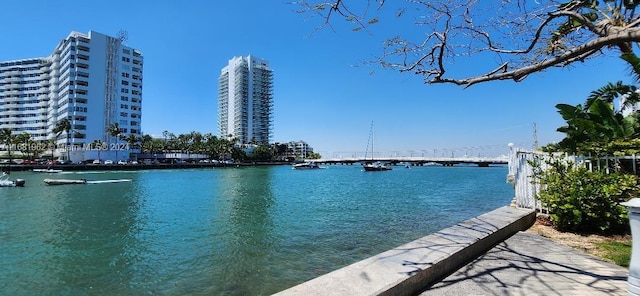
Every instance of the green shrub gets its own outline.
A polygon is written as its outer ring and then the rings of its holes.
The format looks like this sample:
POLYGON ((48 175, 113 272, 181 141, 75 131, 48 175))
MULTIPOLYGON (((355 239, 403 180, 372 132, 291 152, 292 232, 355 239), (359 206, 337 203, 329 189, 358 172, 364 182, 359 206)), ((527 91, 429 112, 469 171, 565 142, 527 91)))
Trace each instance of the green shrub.
POLYGON ((581 167, 575 168, 572 164, 557 160, 548 161, 550 168, 537 174, 537 180, 542 184, 544 189, 538 195, 543 205, 551 211, 551 219, 557 229, 563 231, 567 231, 591 233, 618 233, 627 232, 629 228, 627 209, 619 204, 639 195, 640 189, 637 176, 618 173, 607 174, 599 172, 593 172, 581 167))

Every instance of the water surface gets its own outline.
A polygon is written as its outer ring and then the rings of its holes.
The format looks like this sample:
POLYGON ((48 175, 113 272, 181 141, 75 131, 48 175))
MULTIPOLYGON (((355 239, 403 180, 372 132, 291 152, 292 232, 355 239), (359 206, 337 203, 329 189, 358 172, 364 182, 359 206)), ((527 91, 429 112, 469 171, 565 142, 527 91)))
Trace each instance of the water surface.
POLYGON ((8 295, 160 294, 165 295, 267 295, 508 204, 513 196, 513 189, 505 181, 506 167, 415 167, 409 170, 399 166, 387 172, 363 172, 359 166, 337 166, 321 170, 293 170, 287 166, 210 169, 89 172, 75 172, 59 174, 12 173, 12 178, 24 178, 27 182, 25 188, 0 188, 0 291, 8 295), (130 183, 47 186, 41 181, 45 178, 84 178, 88 180, 131 179, 130 183))

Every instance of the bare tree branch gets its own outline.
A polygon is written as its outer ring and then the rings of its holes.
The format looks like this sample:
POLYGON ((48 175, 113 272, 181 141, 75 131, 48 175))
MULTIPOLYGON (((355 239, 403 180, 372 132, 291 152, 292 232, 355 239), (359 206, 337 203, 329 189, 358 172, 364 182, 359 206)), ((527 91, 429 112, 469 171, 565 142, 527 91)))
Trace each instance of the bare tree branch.
POLYGON ((640 41, 640 18, 635 15, 636 1, 615 0, 609 1, 577 0, 566 1, 548 0, 529 1, 525 0, 499 0, 489 3, 472 0, 459 1, 451 0, 430 1, 426 0, 407 0, 402 3, 379 0, 369 0, 360 5, 360 13, 356 13, 357 4, 346 5, 346 0, 336 0, 313 5, 303 1, 306 11, 317 13, 330 6, 329 11, 321 14, 324 22, 320 27, 327 26, 334 21, 332 13, 339 15, 359 29, 367 28, 373 24, 366 21, 374 12, 381 16, 380 21, 392 22, 399 18, 412 20, 413 26, 410 31, 424 31, 424 39, 417 42, 401 37, 404 32, 406 36, 417 36, 406 31, 385 41, 380 56, 370 63, 401 72, 408 72, 423 76, 426 84, 451 83, 468 87, 478 83, 500 80, 521 81, 530 75, 554 67, 565 67, 576 62, 583 62, 610 52, 633 53, 633 44, 640 41), (482 74, 461 78, 448 75, 460 75, 459 70, 452 72, 447 71, 457 58, 486 58, 492 55, 498 64, 482 74), (394 19, 382 19, 385 9, 398 9, 394 19), (368 9, 374 3, 378 4, 375 11, 368 9))

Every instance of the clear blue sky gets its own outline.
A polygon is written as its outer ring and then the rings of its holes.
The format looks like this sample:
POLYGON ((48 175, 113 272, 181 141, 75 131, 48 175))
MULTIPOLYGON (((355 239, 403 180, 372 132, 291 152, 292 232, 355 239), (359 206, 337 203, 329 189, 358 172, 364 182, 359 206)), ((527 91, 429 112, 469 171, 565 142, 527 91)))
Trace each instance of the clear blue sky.
MULTIPOLYGON (((366 151, 371 121, 375 121, 375 151, 390 154, 442 154, 494 156, 507 153, 506 145, 510 142, 525 148, 533 147, 533 123, 537 124, 537 134, 540 145, 561 140, 564 136, 554 130, 565 123, 553 107, 558 103, 581 104, 590 92, 610 82, 628 81, 626 66, 618 58, 603 58, 566 69, 553 69, 531 76, 522 82, 502 81, 480 84, 467 89, 452 85, 425 85, 421 77, 365 66, 356 66, 380 53, 382 40, 400 34, 419 34, 386 22, 371 31, 352 32, 348 27, 337 25, 335 31, 327 29, 311 34, 323 20, 296 13, 298 7, 281 1, 120 1, 61 1, 7 0, 0 3, 1 35, 0 61, 46 56, 72 31, 87 32, 91 30, 114 36, 122 29, 128 32, 128 45, 142 51, 144 56, 143 113, 142 129, 145 134, 160 135, 164 129, 177 134, 195 131, 217 135, 217 81, 220 70, 233 56, 252 55, 268 60, 274 71, 274 142, 304 140, 325 157, 348 156, 366 151)), ((484 64, 488 70, 492 61, 460 61, 452 69, 476 74, 484 64)))

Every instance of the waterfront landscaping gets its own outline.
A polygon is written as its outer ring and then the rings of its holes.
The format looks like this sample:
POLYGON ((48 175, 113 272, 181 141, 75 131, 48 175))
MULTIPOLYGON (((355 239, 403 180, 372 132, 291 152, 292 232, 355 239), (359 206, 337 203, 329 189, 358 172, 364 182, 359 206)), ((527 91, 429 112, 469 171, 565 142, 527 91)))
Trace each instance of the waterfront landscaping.
POLYGON ((550 239, 554 241, 571 247, 609 262, 614 263, 620 266, 628 268, 631 255, 631 234, 608 235, 594 234, 582 234, 571 232, 567 232, 559 231, 552 226, 548 216, 539 214, 536 223, 526 231, 534 233, 550 239))

